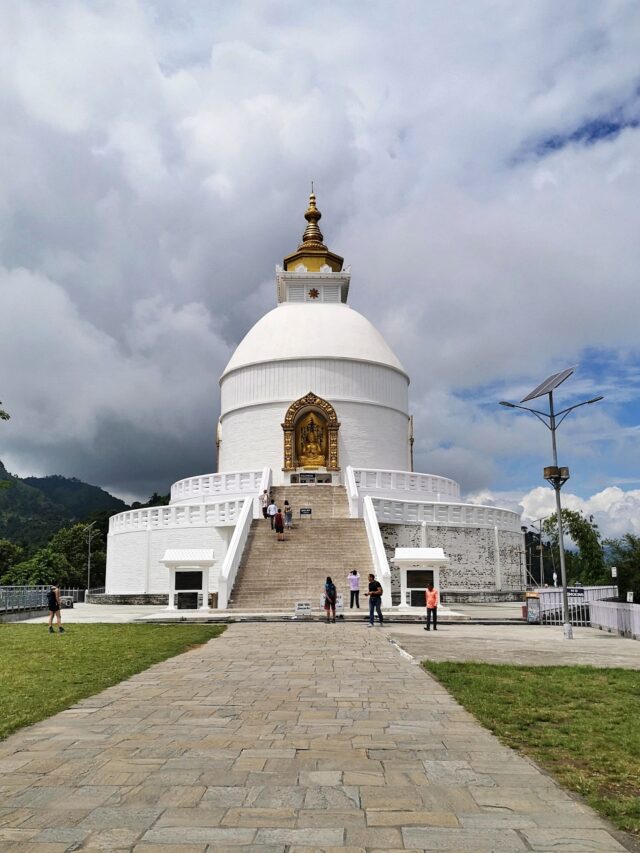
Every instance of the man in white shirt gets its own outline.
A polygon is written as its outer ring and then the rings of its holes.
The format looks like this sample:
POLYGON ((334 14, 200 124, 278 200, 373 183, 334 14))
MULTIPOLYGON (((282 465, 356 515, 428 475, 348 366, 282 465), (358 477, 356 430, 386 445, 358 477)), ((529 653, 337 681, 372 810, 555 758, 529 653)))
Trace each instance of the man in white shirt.
POLYGON ((273 498, 267 508, 267 513, 270 519, 271 525, 271 529, 274 530, 274 519, 277 512, 277 507, 273 498))

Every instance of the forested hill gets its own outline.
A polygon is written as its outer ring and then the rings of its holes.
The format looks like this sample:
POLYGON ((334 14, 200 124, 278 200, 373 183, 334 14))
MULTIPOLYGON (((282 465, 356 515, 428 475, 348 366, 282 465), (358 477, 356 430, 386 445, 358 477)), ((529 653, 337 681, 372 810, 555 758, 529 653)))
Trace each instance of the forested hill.
POLYGON ((23 479, 24 483, 39 490, 51 501, 66 508, 73 519, 81 519, 96 511, 113 510, 123 511, 128 509, 128 505, 120 499, 113 496, 99 487, 85 483, 75 478, 67 478, 60 475, 52 475, 45 477, 27 477, 23 479))
POLYGON ((84 519, 98 511, 115 511, 128 509, 126 504, 98 487, 60 476, 40 478, 32 477, 22 479, 7 472, 5 466, 0 461, 0 539, 6 539, 26 547, 28 552, 44 546, 53 534, 63 526, 84 519))

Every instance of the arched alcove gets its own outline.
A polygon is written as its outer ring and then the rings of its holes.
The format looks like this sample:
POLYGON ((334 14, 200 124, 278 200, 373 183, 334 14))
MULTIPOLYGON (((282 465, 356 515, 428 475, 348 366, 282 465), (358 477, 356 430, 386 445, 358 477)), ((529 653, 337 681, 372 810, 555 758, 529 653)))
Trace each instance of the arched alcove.
POLYGON ((284 434, 284 471, 294 471, 300 468, 312 469, 324 468, 328 471, 339 471, 338 446, 338 432, 340 425, 334 408, 329 402, 311 392, 292 403, 287 410, 282 426, 284 434))

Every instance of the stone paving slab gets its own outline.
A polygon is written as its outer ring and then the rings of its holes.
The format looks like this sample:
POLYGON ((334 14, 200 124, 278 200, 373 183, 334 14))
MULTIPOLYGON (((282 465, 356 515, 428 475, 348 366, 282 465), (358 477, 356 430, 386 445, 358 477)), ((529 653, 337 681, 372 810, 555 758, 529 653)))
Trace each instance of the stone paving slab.
POLYGON ((390 635, 410 654, 418 660, 451 661, 478 661, 487 663, 535 666, 573 665, 588 665, 596 667, 616 667, 640 669, 640 642, 594 628, 573 628, 574 640, 564 640, 562 626, 547 626, 521 624, 507 625, 455 624, 440 624, 437 631, 425 632, 423 626, 394 624, 389 626, 390 635))
POLYGON ((294 851, 472 851, 619 851, 633 849, 630 842, 529 762, 502 745, 453 700, 440 685, 388 641, 387 629, 368 629, 361 625, 233 624, 223 636, 202 647, 162 663, 0 743, 0 850, 42 853, 83 850, 122 850, 152 853, 231 851, 290 853, 294 851))

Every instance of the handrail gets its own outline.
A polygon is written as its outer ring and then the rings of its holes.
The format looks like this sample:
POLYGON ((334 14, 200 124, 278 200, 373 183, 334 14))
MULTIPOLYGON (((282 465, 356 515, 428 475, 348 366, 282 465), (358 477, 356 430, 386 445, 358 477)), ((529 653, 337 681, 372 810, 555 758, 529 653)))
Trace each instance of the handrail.
POLYGON ((229 495, 237 495, 255 492, 261 475, 261 471, 239 471, 235 472, 228 472, 210 473, 184 478, 173 483, 171 487, 171 504, 189 501, 202 502, 207 496, 222 497, 229 495))
POLYGON ((218 609, 227 609, 230 596, 247 540, 253 516, 254 498, 246 498, 244 502, 235 527, 229 546, 221 567, 218 583, 218 609))
POLYGON ((346 488, 349 505, 350 517, 355 518, 359 517, 359 493, 353 467, 348 465, 345 472, 346 478, 346 488))
POLYGON ((375 573, 383 588, 382 605, 386 607, 392 607, 391 586, 391 573, 374 507, 371 497, 365 496, 363 503, 363 516, 375 573))
POLYGON ((370 493, 374 494, 379 493, 399 492, 407 496, 418 494, 432 495, 436 500, 447 499, 460 500, 460 487, 458 483, 450 478, 427 473, 387 469, 355 468, 353 474, 361 494, 370 493))
POLYGON ((492 506, 451 501, 444 502, 429 500, 408 500, 400 497, 394 498, 371 495, 379 523, 406 524, 419 524, 423 522, 435 526, 442 525, 456 527, 470 526, 488 528, 498 527, 499 530, 508 530, 520 533, 520 515, 514 511, 492 506))
POLYGON ((197 527, 210 526, 226 526, 235 525, 244 498, 238 497, 207 503, 190 504, 186 503, 171 504, 167 506, 148 507, 125 511, 112 516, 109 521, 109 535, 124 533, 134 530, 142 530, 175 527, 193 526, 197 527))

